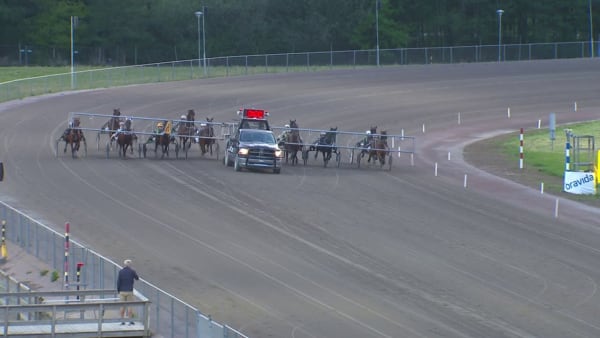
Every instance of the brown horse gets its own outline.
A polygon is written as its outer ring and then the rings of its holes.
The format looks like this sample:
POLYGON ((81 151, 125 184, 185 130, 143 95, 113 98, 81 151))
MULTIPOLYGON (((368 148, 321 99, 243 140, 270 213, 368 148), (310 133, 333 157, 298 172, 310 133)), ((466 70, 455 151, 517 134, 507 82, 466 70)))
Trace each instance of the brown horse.
POLYGON ((387 132, 382 130, 380 135, 374 135, 371 140, 368 152, 369 156, 367 162, 369 163, 373 157, 373 159, 378 161, 381 166, 385 165, 386 156, 389 151, 387 141, 387 132))
POLYGON ((77 157, 77 152, 79 151, 81 142, 85 142, 85 138, 81 129, 80 128, 80 118, 74 118, 71 126, 64 133, 60 138, 65 141, 64 153, 66 153, 67 147, 70 143, 71 147, 72 157, 75 158, 77 157))
POLYGON ((284 143, 285 150, 285 154, 286 164, 288 161, 288 156, 290 159, 293 166, 298 163, 297 151, 302 151, 303 147, 301 137, 300 139, 300 134, 296 120, 290 120, 290 129, 285 138, 285 145, 284 143))
POLYGON ((186 117, 185 122, 180 122, 178 126, 177 133, 179 135, 181 146, 182 144, 182 150, 185 151, 191 147, 192 140, 192 136, 194 135, 196 131, 195 124, 194 119, 195 121, 195 112, 193 109, 189 109, 186 117))
POLYGON ((158 147, 161 146, 162 153, 161 154, 161 158, 165 158, 164 157, 166 153, 167 158, 169 155, 169 145, 171 141, 171 137, 169 133, 166 133, 166 123, 165 126, 161 127, 157 129, 157 134, 154 138, 155 142, 155 155, 157 158, 158 154, 158 147))
POLYGON ((208 152, 210 152, 211 157, 213 155, 212 146, 215 142, 215 137, 213 125, 212 123, 214 118, 206 118, 207 123, 203 123, 202 126, 198 132, 198 141, 202 156, 208 152))
POLYGON ((129 119, 125 121, 123 129, 119 132, 116 138, 119 151, 119 155, 125 158, 127 149, 130 149, 131 154, 133 154, 133 143, 134 139, 137 139, 136 135, 132 132, 131 125, 131 120, 129 119))

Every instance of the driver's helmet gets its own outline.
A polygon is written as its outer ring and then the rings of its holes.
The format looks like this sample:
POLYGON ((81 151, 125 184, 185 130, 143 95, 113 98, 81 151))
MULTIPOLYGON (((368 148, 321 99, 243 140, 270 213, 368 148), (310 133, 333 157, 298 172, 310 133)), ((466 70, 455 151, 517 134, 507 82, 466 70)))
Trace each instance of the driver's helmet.
POLYGON ((289 124, 285 124, 284 127, 285 128, 290 128, 290 125, 289 124))
POLYGON ((165 125, 161 122, 158 122, 156 126, 158 128, 163 128, 164 126, 165 125))
POLYGON ((369 131, 368 129, 365 133, 368 135, 372 134, 371 133, 370 129, 369 131))
POLYGON ((187 119, 186 115, 181 115, 180 119, 182 120, 186 120, 187 119))

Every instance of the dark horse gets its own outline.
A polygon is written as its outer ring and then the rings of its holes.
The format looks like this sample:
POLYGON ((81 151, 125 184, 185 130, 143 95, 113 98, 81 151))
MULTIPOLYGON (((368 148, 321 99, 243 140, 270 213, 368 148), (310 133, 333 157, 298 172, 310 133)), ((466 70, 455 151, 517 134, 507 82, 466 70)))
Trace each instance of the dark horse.
POLYGON ((180 122, 177 129, 177 133, 179 136, 180 142, 184 151, 188 150, 191 146, 192 140, 192 136, 195 134, 196 130, 194 123, 195 117, 195 112, 193 109, 189 109, 186 117, 185 122, 180 122))
POLYGON ((198 132, 198 138, 197 138, 200 148, 202 156, 209 151, 212 157, 213 151, 212 146, 215 142, 214 128, 212 123, 214 118, 206 118, 207 123, 203 123, 202 126, 198 132))
POLYGON ((376 136, 372 137, 371 142, 369 148, 369 156, 367 162, 369 163, 373 157, 373 159, 378 161, 381 166, 385 165, 386 156, 388 152, 387 135, 387 131, 381 131, 381 134, 376 136))
POLYGON ((320 151, 323 157, 324 162, 324 166, 327 166, 328 161, 332 158, 332 153, 337 153, 336 141, 337 131, 337 127, 331 127, 329 131, 325 132, 322 132, 318 140, 317 140, 310 146, 310 150, 315 150, 315 160, 317 157, 320 151))
POLYGON ((165 154, 168 158, 169 154, 169 145, 171 141, 171 137, 169 133, 167 133, 168 129, 167 125, 171 122, 170 121, 165 123, 164 127, 162 127, 157 130, 157 134, 154 139, 155 139, 155 154, 156 158, 158 156, 158 152, 157 151, 159 146, 161 146, 162 153, 160 158, 164 158, 165 154))
POLYGON ((117 131, 120 127, 121 117, 121 113, 119 108, 115 108, 114 110, 113 108, 113 116, 106 123, 103 129, 109 133, 111 148, 112 146, 113 136, 117 131))
POLYGON ((302 145, 302 141, 300 137, 300 133, 298 129, 299 128, 295 120, 290 120, 290 129, 285 138, 285 144, 284 142, 286 163, 288 162, 288 156, 291 160, 292 165, 298 164, 298 160, 297 153, 298 151, 302 151, 303 146, 302 145))
POLYGON ((131 127, 131 120, 129 119, 125 121, 123 129, 118 133, 116 138, 117 140, 117 144, 119 148, 119 156, 121 153, 123 158, 125 158, 127 149, 130 149, 131 154, 133 154, 133 140, 137 138, 133 133, 131 127))
POLYGON ((61 137, 61 139, 65 141, 64 153, 66 153, 67 147, 70 143, 71 147, 72 157, 76 159, 76 155, 80 148, 80 143, 83 142, 85 143, 85 138, 83 132, 80 128, 80 118, 74 118, 70 127, 65 131, 61 137))

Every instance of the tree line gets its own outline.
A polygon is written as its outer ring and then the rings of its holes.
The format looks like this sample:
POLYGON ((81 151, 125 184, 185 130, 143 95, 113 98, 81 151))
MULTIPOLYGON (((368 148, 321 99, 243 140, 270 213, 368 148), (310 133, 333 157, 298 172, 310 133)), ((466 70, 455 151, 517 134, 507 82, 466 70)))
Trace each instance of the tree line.
MULTIPOLYGON (((590 4, 593 10, 592 17, 600 18, 600 7, 590 0, 386 0, 91 0, 0 0, 0 65, 25 57, 37 64, 65 64, 70 62, 71 16, 77 16, 73 39, 79 64, 129 64, 191 59, 198 58, 199 39, 205 34, 206 57, 337 50, 374 49, 378 35, 380 49, 468 45, 496 45, 501 33, 503 43, 530 43, 590 40, 590 4), (198 11, 204 11, 200 17, 194 14, 198 11)), ((597 36, 599 29, 594 26, 592 36, 597 36)))

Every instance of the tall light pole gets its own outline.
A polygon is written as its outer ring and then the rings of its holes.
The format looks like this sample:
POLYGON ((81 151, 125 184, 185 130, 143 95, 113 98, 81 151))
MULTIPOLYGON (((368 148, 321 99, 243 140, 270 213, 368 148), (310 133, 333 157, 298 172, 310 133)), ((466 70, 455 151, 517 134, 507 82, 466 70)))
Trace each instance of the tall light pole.
POLYGON ((200 17, 202 17, 202 43, 203 57, 202 55, 203 61, 203 69, 205 77, 207 75, 206 62, 206 57, 205 36, 205 23, 204 25, 205 19, 204 20, 206 9, 207 8, 203 7, 203 11, 196 11, 195 14, 198 20, 198 58, 200 58, 200 17))
POLYGON ((70 19, 70 36, 71 58, 71 65, 70 69, 71 75, 71 89, 75 89, 74 64, 74 30, 76 27, 78 23, 78 17, 76 16, 71 16, 70 19))
POLYGON ((588 0, 589 8, 589 19, 590 39, 590 57, 593 58, 594 56, 593 29, 592 22, 592 4, 591 0, 588 0))
POLYGON ((379 40, 379 28, 378 21, 379 23, 378 14, 379 10, 381 6, 381 0, 376 0, 376 12, 375 10, 376 18, 376 61, 378 68, 380 65, 380 59, 379 40))
POLYGON ((501 60, 501 53, 502 35, 502 23, 501 25, 502 19, 502 15, 504 12, 504 10, 500 9, 499 8, 496 12, 498 15, 498 62, 502 61, 501 60))

